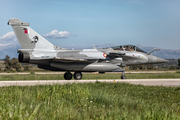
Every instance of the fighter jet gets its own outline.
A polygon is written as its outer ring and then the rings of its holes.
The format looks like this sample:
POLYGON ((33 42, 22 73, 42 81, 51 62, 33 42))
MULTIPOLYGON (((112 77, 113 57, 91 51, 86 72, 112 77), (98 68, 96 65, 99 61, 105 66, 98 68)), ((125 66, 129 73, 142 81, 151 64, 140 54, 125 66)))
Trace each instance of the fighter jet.
POLYGON ((101 73, 110 72, 122 72, 121 79, 126 79, 124 67, 127 65, 148 64, 164 63, 168 61, 158 57, 151 55, 150 53, 157 49, 152 50, 148 54, 139 48, 133 45, 122 45, 113 47, 98 49, 95 47, 91 49, 72 50, 59 47, 54 45, 48 41, 32 29, 29 27, 29 23, 23 22, 16 18, 13 18, 8 21, 8 25, 11 25, 22 49, 18 49, 19 56, 18 57, 19 62, 24 63, 37 64, 38 67, 44 69, 54 71, 65 71, 64 79, 71 80, 73 76, 77 80, 82 79, 82 72, 97 72, 101 73), (74 74, 70 73, 74 71, 74 74))

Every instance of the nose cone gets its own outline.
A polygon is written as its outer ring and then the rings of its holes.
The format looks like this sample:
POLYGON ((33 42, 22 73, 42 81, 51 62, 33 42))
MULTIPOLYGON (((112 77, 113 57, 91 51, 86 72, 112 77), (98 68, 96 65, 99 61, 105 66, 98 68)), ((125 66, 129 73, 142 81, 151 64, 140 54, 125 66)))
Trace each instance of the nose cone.
POLYGON ((155 56, 150 55, 149 57, 148 55, 148 63, 152 64, 165 63, 169 62, 169 61, 155 56))
POLYGON ((170 61, 157 57, 157 63, 168 63, 170 61))

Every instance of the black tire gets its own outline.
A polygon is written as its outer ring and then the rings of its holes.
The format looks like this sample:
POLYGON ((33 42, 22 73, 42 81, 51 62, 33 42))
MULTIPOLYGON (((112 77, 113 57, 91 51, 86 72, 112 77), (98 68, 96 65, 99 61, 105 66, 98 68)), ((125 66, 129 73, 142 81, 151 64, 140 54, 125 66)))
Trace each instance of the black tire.
POLYGON ((71 80, 72 78, 72 74, 70 72, 66 72, 64 75, 64 79, 67 80, 71 80))
POLYGON ((80 80, 82 77, 82 73, 80 72, 75 72, 74 75, 74 79, 76 80, 80 80))
POLYGON ((122 75, 121 78, 122 79, 126 79, 126 76, 122 75))

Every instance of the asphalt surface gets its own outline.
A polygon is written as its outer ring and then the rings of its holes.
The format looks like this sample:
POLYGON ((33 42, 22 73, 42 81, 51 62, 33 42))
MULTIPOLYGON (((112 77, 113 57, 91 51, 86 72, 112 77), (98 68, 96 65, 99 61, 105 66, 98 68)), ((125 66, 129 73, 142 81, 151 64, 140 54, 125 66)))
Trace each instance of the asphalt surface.
POLYGON ((96 81, 103 82, 109 82, 113 83, 120 82, 125 82, 133 84, 139 84, 151 86, 164 86, 168 87, 170 86, 175 87, 179 87, 180 85, 180 79, 128 79, 124 80, 118 79, 114 79, 116 80, 37 80, 21 81, 0 81, 0 87, 7 86, 30 86, 37 85, 54 84, 64 84, 81 83, 95 83, 96 81))
MULTIPOLYGON (((125 71, 125 73, 132 73, 130 74, 137 73, 174 73, 177 71, 125 71)), ((19 72, 11 73, 7 73, 3 72, 5 73, 0 73, 0 75, 11 75, 20 74, 21 75, 30 74, 30 72, 19 72)), ((33 72, 36 74, 63 74, 66 72, 33 72)), ((89 72, 91 73, 87 72, 83 72, 83 74, 90 74, 94 73, 92 74, 97 73, 98 75, 98 72, 89 72)), ((111 72, 106 72, 109 73, 113 73, 111 72)), ((120 73, 118 72, 113 72, 116 73, 120 73)))

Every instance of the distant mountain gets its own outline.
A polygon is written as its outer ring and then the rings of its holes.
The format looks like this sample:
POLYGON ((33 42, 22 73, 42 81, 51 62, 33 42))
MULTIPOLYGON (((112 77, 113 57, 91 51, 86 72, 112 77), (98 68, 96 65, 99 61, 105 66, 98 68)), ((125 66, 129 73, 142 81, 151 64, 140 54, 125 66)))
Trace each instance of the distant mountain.
MULTIPOLYGON (((9 44, 7 45, 0 45, 0 59, 4 59, 6 55, 9 55, 11 58, 16 57, 17 59, 18 55, 17 50, 18 49, 22 48, 18 45, 20 44, 9 44)), ((166 49, 162 49, 159 51, 155 51, 150 54, 152 54, 159 57, 166 59, 176 59, 180 58, 180 50, 166 49)), ((75 45, 71 46, 63 46, 66 48, 73 49, 71 48, 78 49, 83 49, 82 47, 84 46, 84 48, 89 49, 93 48, 93 47, 89 45, 78 46, 74 46, 75 45)), ((146 52, 148 52, 157 47, 150 47, 139 45, 135 45, 140 48, 146 52)), ((113 46, 116 46, 112 44, 103 44, 101 45, 97 45, 94 47, 99 48, 105 48, 113 46)))
MULTIPOLYGON (((160 49, 159 51, 155 51, 150 54, 152 54, 159 57, 166 59, 179 59, 180 57, 180 50, 166 49, 160 49)), ((138 45, 135 45, 140 48, 146 52, 148 52, 157 47, 150 47, 138 45)))

